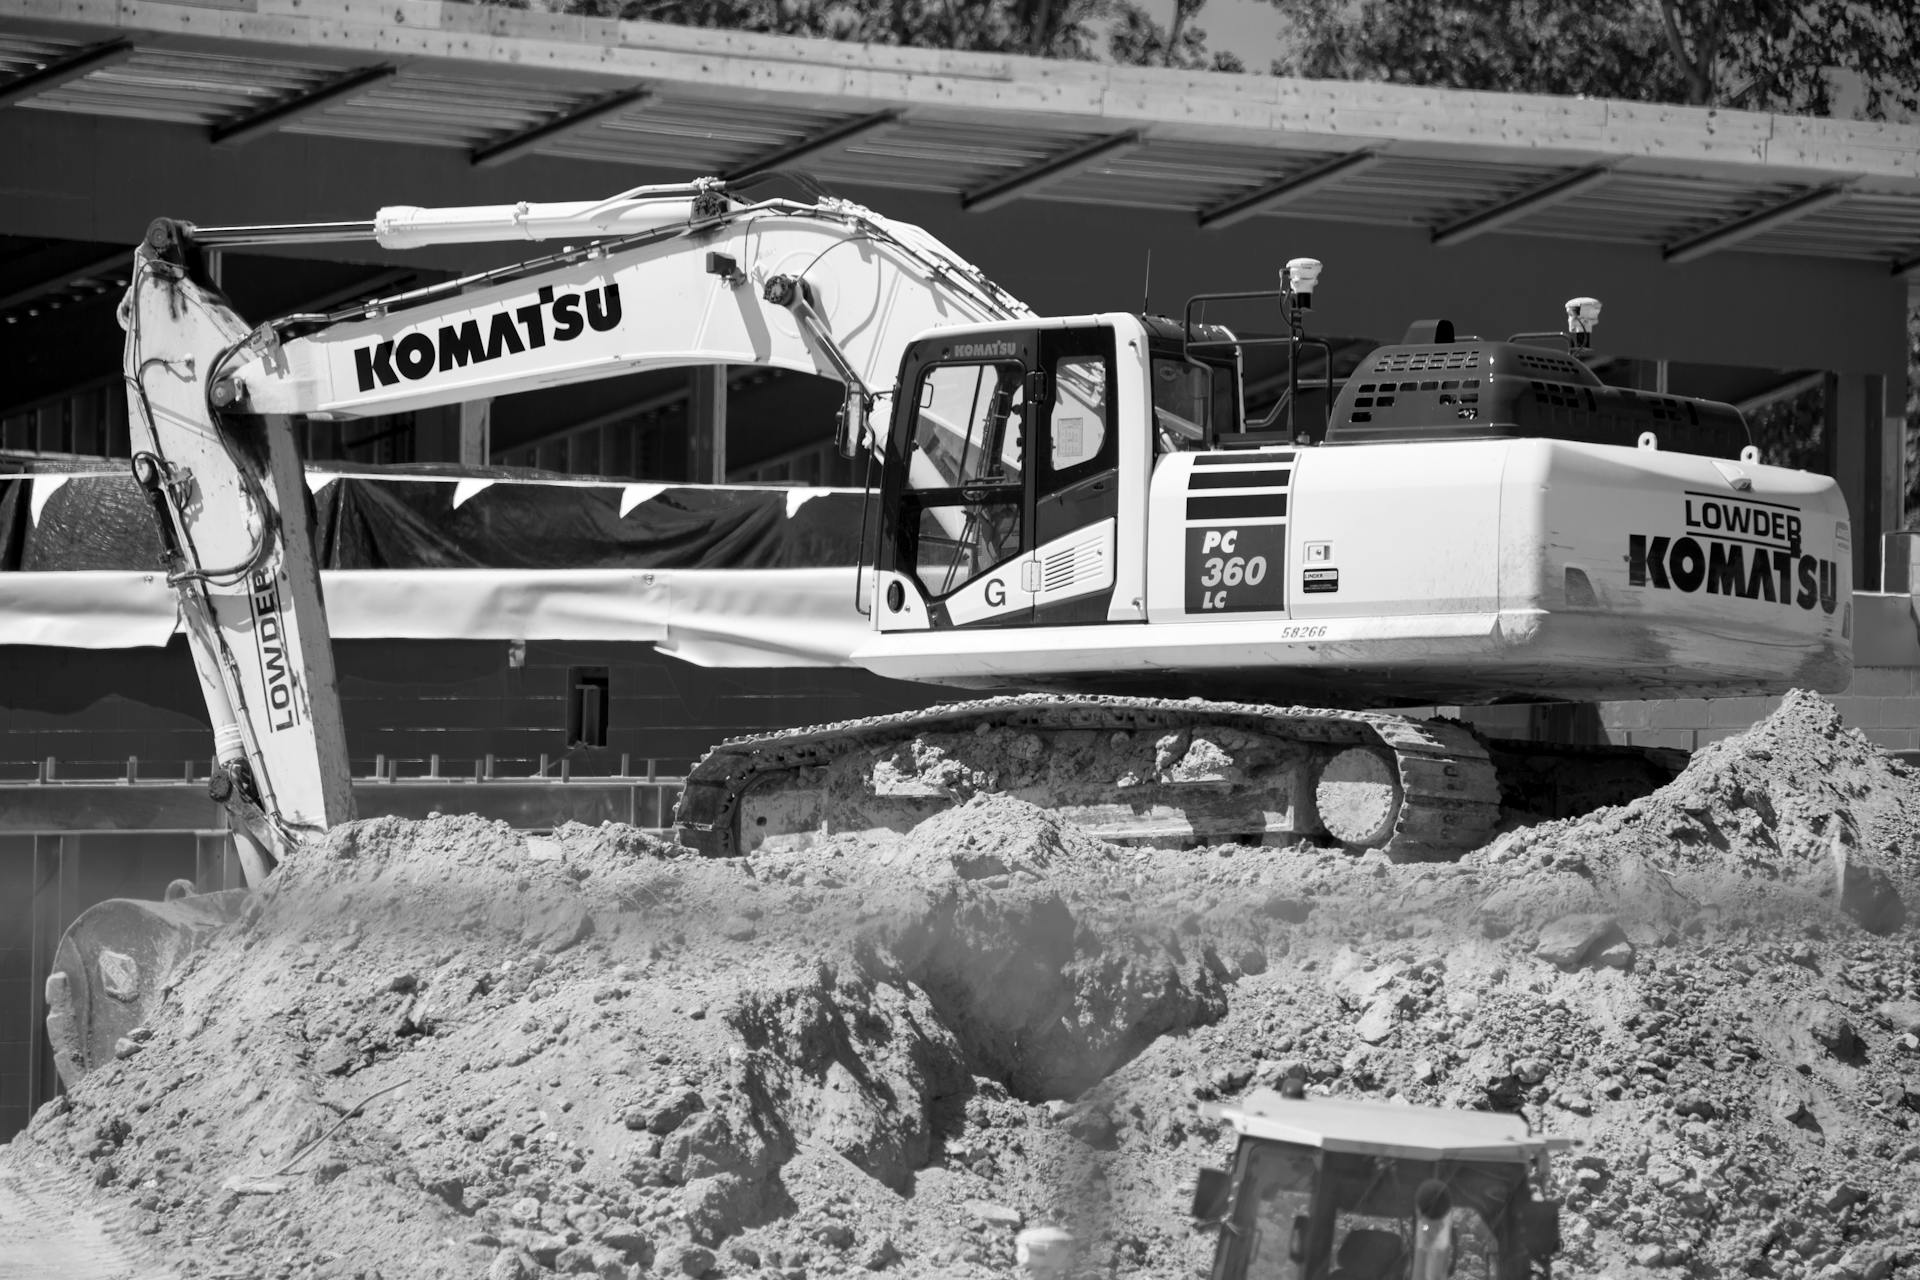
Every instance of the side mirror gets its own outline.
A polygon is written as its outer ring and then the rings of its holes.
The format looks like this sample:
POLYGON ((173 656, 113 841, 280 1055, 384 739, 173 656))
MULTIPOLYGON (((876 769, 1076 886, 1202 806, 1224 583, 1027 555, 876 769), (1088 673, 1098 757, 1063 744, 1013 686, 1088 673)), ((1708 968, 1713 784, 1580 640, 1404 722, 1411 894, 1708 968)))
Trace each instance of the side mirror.
POLYGON ((1519 1225, 1522 1242, 1528 1256, 1536 1260, 1543 1260, 1551 1257, 1561 1249, 1560 1206, 1557 1201, 1529 1199, 1522 1204, 1519 1225))
POLYGON ((1229 1175, 1225 1171, 1212 1168, 1203 1168, 1198 1172, 1190 1214, 1198 1222, 1211 1222, 1223 1218, 1230 1209, 1231 1183, 1229 1175))
POLYGON ((863 443, 870 438, 868 398, 859 391, 849 388, 836 418, 835 435, 835 447, 841 457, 848 459, 856 457, 863 443))

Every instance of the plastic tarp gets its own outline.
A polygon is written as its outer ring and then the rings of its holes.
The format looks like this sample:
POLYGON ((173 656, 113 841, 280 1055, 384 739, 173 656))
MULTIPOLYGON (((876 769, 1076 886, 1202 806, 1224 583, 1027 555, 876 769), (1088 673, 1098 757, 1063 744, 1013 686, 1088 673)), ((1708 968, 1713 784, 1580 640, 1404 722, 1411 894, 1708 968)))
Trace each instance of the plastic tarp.
MULTIPOLYGON (((849 490, 695 486, 531 478, 493 473, 347 472, 309 471, 316 548, 322 569, 501 569, 820 568, 858 563, 863 494, 849 490)), ((159 541, 147 501, 128 473, 0 476, 0 571, 151 570, 160 566, 159 541)))
MULTIPOLYGON (((855 491, 691 486, 527 478, 495 473, 430 474, 311 471, 308 477, 330 629, 337 638, 646 640, 687 660, 712 665, 843 665, 868 629, 854 599, 864 496, 855 491)), ((124 474, 0 476, 0 643, 98 649, 164 644, 177 625, 174 599, 159 570, 159 546, 145 498, 124 474)))

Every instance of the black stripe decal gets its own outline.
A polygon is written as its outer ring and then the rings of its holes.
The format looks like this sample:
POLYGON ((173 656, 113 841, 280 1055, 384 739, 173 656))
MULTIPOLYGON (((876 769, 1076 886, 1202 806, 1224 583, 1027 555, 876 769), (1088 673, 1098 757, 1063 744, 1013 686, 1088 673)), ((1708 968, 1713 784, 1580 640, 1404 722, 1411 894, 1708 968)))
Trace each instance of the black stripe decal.
POLYGON ((1285 516, 1287 511, 1287 495, 1283 493, 1245 495, 1189 497, 1186 503, 1186 517, 1191 520, 1210 519, 1232 519, 1285 516))
POLYGON ((1188 490, 1232 488, 1252 488, 1282 486, 1290 484, 1291 470, 1284 468, 1262 468, 1242 471, 1201 473, 1189 474, 1188 490))
POLYGON ((1294 453, 1261 454, 1257 453, 1222 453, 1197 455, 1192 462, 1195 467, 1212 466, 1235 466, 1253 464, 1286 464, 1294 461, 1294 453))

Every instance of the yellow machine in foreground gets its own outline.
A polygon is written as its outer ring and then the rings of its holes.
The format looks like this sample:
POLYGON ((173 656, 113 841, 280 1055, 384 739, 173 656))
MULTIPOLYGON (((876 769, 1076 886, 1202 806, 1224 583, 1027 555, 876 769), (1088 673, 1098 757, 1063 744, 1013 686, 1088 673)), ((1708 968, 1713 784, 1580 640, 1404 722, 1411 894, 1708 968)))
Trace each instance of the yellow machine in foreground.
POLYGON ((1220 1231, 1211 1276, 1215 1280, 1516 1280, 1547 1276, 1560 1245, 1558 1204, 1546 1198, 1551 1152, 1572 1146, 1571 1140, 1534 1135, 1520 1116, 1342 1099, 1294 1097, 1259 1089, 1240 1102, 1208 1106, 1207 1113, 1230 1124, 1239 1137, 1230 1170, 1203 1170, 1196 1187, 1194 1217, 1220 1231))

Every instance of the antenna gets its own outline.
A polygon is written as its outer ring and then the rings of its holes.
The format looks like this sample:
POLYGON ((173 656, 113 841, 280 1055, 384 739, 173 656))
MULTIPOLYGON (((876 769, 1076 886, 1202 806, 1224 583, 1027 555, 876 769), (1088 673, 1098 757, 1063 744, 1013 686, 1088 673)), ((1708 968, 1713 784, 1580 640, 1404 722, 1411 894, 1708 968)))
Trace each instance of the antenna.
POLYGON ((1143 282, 1143 297, 1142 314, 1151 314, 1150 301, 1151 267, 1152 250, 1150 246, 1146 253, 1145 278, 1143 282))

